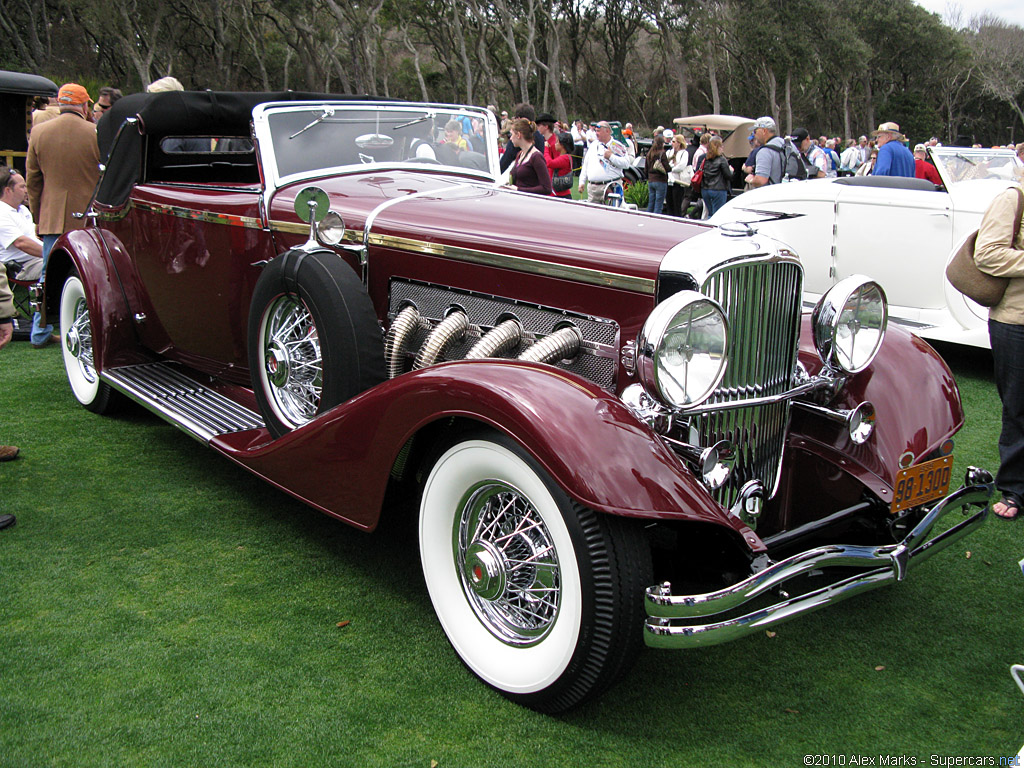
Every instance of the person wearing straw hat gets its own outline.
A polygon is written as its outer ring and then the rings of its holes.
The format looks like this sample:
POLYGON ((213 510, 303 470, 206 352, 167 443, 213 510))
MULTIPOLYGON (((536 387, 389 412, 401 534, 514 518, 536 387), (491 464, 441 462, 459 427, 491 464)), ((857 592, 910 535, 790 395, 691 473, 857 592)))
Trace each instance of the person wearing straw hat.
POLYGON ((915 165, 914 158, 910 151, 903 143, 904 137, 900 130, 900 126, 894 122, 884 122, 871 135, 875 137, 879 152, 871 175, 915 178, 915 165))

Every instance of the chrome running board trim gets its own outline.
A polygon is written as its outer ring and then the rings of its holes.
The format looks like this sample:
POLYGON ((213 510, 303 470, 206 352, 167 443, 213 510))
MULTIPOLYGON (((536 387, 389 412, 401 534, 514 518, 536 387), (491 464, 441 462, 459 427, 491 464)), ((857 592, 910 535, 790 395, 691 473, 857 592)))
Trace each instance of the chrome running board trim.
POLYGON ((104 370, 99 376, 112 387, 200 441, 207 443, 218 435, 264 428, 264 422, 258 414, 234 402, 183 374, 174 364, 159 362, 104 370))

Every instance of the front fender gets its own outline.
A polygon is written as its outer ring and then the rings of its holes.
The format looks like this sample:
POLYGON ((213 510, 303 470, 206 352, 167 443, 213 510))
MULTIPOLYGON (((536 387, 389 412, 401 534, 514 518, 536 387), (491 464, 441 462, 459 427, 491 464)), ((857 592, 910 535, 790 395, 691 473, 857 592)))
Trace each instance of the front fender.
MULTIPOLYGON (((98 371, 125 362, 120 359, 125 350, 135 348, 136 342, 129 309, 109 251, 97 230, 75 230, 62 236, 51 250, 47 264, 44 296, 51 322, 58 318, 60 297, 66 279, 73 271, 78 273, 83 283, 90 312, 90 322, 92 330, 94 363, 98 371)), ((107 233, 103 237, 117 241, 111 234, 107 233)))
MULTIPOLYGON (((870 439, 862 445, 854 445, 845 427, 795 409, 790 443, 813 451, 850 471, 882 498, 888 500, 903 453, 912 454, 912 463, 918 463, 938 448, 964 425, 964 416, 959 390, 947 365, 929 344, 898 326, 890 325, 878 354, 868 369, 850 378, 831 406, 850 410, 867 399, 876 408, 876 428, 870 439)), ((812 374, 821 369, 821 362, 812 346, 809 316, 805 316, 799 358, 812 374)))
POLYGON ((278 440, 267 443, 252 435, 218 438, 213 445, 237 461, 313 505, 368 529, 376 526, 389 472, 399 451, 413 435, 440 419, 458 417, 474 420, 507 434, 527 450, 572 499, 604 513, 641 518, 699 521, 722 525, 743 536, 750 548, 761 548, 760 540, 740 521, 723 510, 669 449, 614 396, 588 382, 547 365, 510 361, 452 361, 406 374, 375 387, 278 440), (320 457, 312 465, 308 456, 320 457))

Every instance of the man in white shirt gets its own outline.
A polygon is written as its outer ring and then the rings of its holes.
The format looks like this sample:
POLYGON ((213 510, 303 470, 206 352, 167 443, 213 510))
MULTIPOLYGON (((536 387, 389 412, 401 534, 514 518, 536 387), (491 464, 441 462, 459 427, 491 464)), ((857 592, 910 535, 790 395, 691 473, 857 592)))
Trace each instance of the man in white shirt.
POLYGON ((25 179, 15 170, 0 166, 0 262, 4 263, 9 274, 16 271, 20 280, 34 280, 40 277, 42 266, 42 240, 36 236, 36 228, 28 207, 24 204, 27 198, 27 189, 25 179))
POLYGON ((626 147, 619 142, 612 140, 610 124, 603 120, 596 126, 596 139, 588 148, 584 157, 580 173, 578 189, 581 194, 586 183, 588 187, 588 202, 603 203, 605 189, 609 183, 622 180, 623 170, 630 165, 626 147))

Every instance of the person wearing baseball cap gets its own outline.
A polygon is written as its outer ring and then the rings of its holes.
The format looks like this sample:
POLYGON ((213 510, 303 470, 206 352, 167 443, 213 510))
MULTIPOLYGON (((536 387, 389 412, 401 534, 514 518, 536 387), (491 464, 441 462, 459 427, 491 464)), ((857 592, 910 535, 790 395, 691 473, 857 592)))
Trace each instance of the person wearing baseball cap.
MULTIPOLYGON (((74 219, 73 213, 85 212, 99 177, 99 153, 95 126, 89 120, 89 103, 91 99, 86 89, 77 83, 66 83, 58 90, 58 101, 61 113, 59 117, 37 126, 31 132, 26 160, 26 181, 29 199, 29 207, 43 243, 43 263, 41 280, 45 276, 47 260, 53 245, 64 232, 85 227, 85 219, 74 219)), ((39 312, 34 314, 31 338, 32 346, 40 348, 57 341, 52 324, 42 326, 39 312)))
POLYGON ((752 172, 748 174, 745 180, 750 187, 754 188, 770 184, 776 184, 781 182, 785 172, 785 161, 784 156, 785 142, 778 134, 777 124, 772 116, 763 116, 754 121, 753 134, 760 147, 769 147, 771 151, 759 151, 754 159, 752 172))
POLYGON ((914 157, 909 150, 903 143, 904 137, 900 130, 900 126, 894 122, 883 122, 872 134, 879 149, 877 158, 872 172, 873 176, 889 176, 915 178, 915 168, 914 157))
POLYGON ((807 179, 824 178, 827 174, 828 163, 822 148, 817 146, 810 137, 808 130, 804 128, 796 128, 790 137, 793 144, 803 156, 808 173, 807 179))
POLYGON ((78 106, 90 103, 92 100, 87 91, 84 87, 76 83, 67 83, 60 87, 58 94, 58 103, 61 107, 68 106, 78 106))

